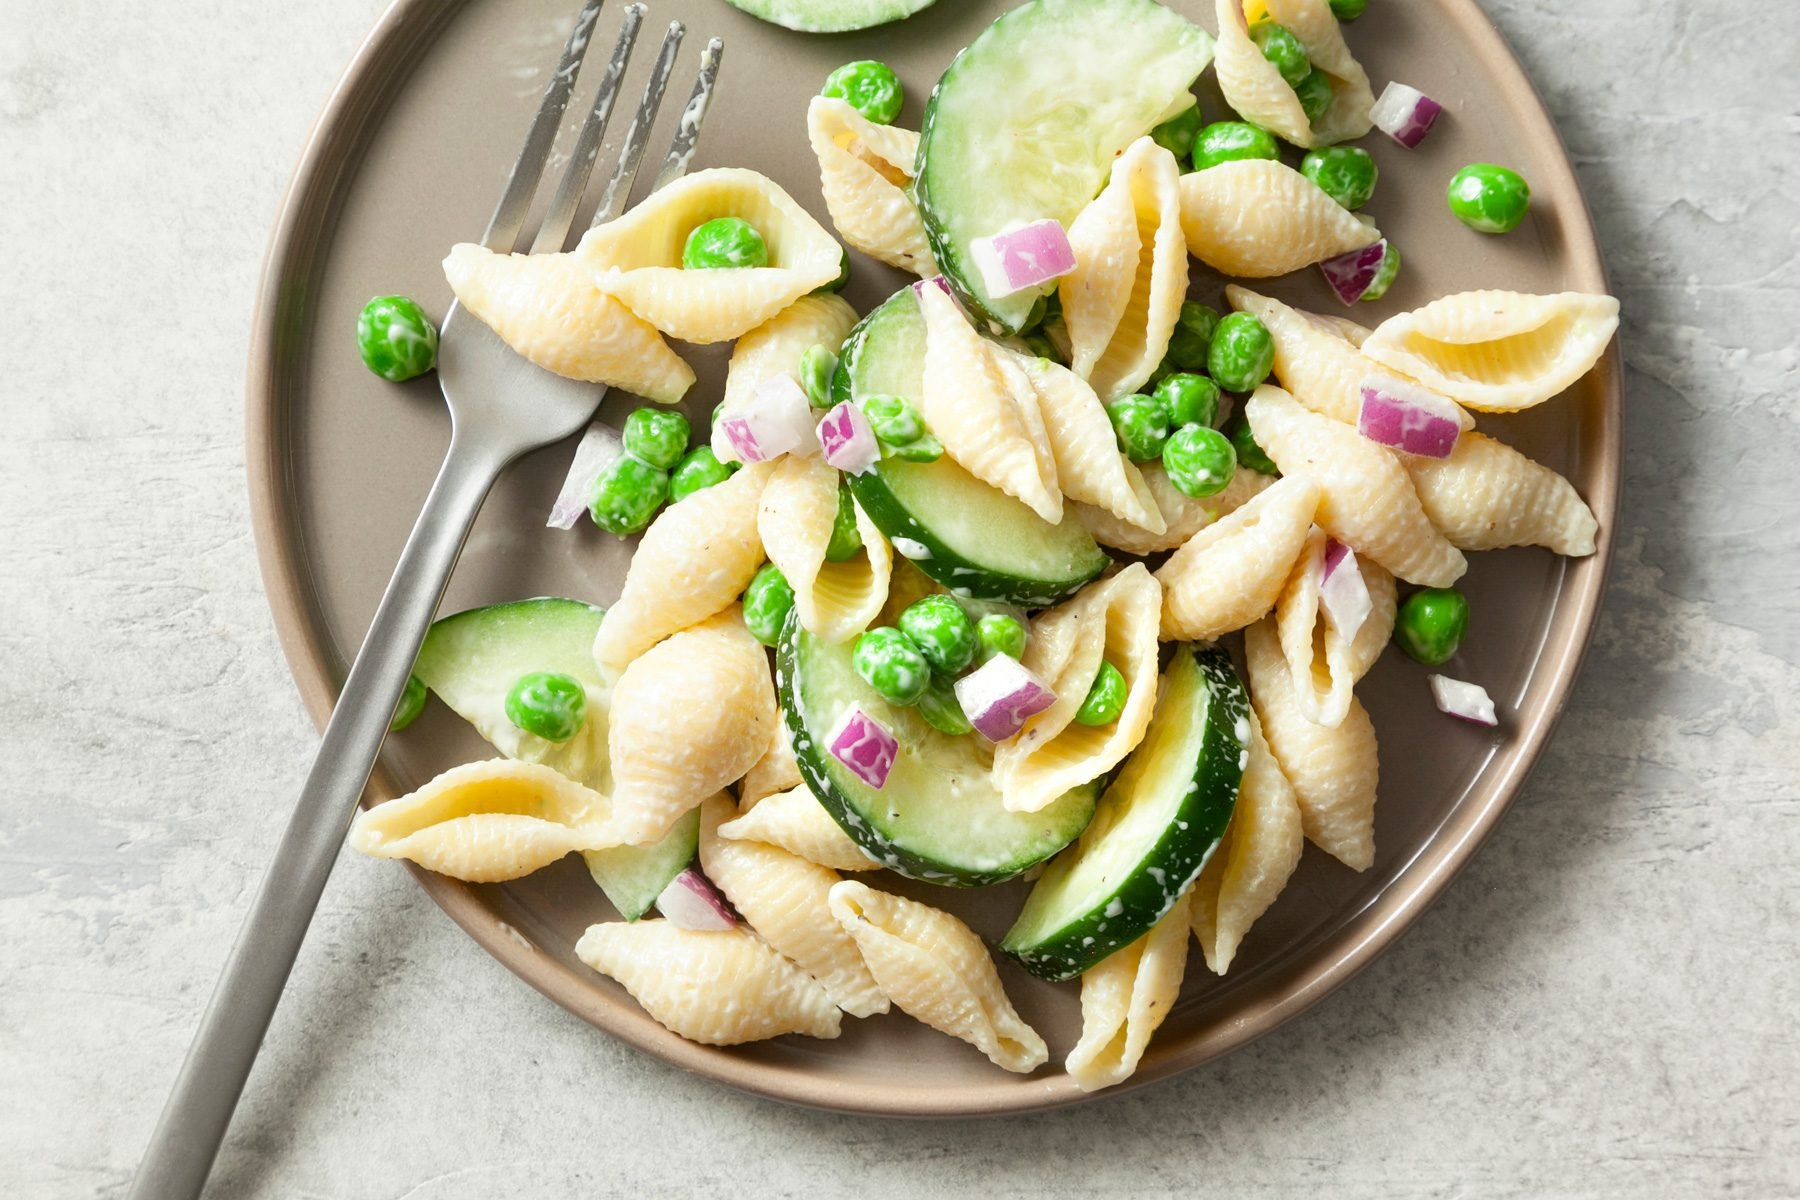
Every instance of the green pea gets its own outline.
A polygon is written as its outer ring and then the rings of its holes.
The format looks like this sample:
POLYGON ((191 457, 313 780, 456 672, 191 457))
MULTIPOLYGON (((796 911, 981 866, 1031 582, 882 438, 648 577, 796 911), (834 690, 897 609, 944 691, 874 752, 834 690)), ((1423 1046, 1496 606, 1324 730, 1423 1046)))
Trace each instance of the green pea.
POLYGON ((821 295, 841 292, 848 283, 851 276, 851 264, 847 251, 840 249, 840 270, 838 276, 833 280, 814 289, 809 295, 821 295))
POLYGON ((1469 603, 1460 592, 1451 588, 1429 588, 1413 593, 1400 605, 1394 631, 1394 639, 1405 653, 1422 664, 1432 666, 1444 664, 1457 652, 1468 627, 1469 603))
POLYGON ((710 445, 703 445, 689 452, 675 467, 670 476, 669 489, 670 500, 677 502, 694 493, 720 483, 729 478, 737 464, 724 464, 717 457, 710 445))
POLYGON ((768 248, 763 236, 748 222, 736 217, 723 217, 708 221, 695 228, 689 235, 684 246, 682 264, 684 269, 760 268, 769 265, 768 248))
POLYGON ((687 447, 691 433, 689 422, 681 413, 667 409, 644 407, 633 411, 625 420, 622 436, 624 450, 654 467, 669 470, 680 461, 687 447))
POLYGON ((844 562, 854 557, 863 548, 863 540, 856 522, 854 501, 848 487, 840 483, 838 490, 838 506, 825 556, 828 562, 844 562))
POLYGON ((1204 369, 1208 350, 1220 319, 1219 312, 1207 305, 1194 301, 1184 301, 1181 306, 1179 319, 1171 335, 1165 361, 1182 371, 1198 371, 1204 369))
POLYGON ((998 654, 1004 654, 1017 660, 1022 657, 1027 641, 1027 632, 1022 622, 1013 617, 998 613, 990 613, 982 617, 977 624, 978 656, 979 662, 985 663, 998 654))
POLYGON ((585 688, 577 679, 565 674, 550 672, 538 672, 525 675, 515 682, 505 697, 504 710, 510 722, 520 730, 552 742, 564 742, 576 735, 583 722, 587 700, 585 688))
POLYGON ((934 594, 911 604, 900 616, 898 626, 919 648, 934 671, 950 675, 960 672, 974 659, 978 644, 976 624, 956 601, 948 595, 934 594))
POLYGON ((669 494, 669 477, 666 471, 627 453, 608 466, 599 477, 594 498, 590 506, 590 514, 596 525, 617 536, 628 536, 642 531, 650 522, 669 494))
POLYGON ((1293 32, 1286 27, 1271 21, 1260 21, 1250 29, 1250 37, 1260 50, 1264 58, 1275 66, 1288 86, 1297 88, 1312 71, 1312 65, 1303 45, 1293 32))
POLYGON ((1233 312, 1222 319, 1209 349, 1208 360, 1209 375, 1224 389, 1239 393, 1250 392, 1267 378, 1273 367, 1274 343, 1269 331, 1255 315, 1245 312, 1233 312))
POLYGON ((933 434, 925 433, 919 438, 909 443, 891 449, 892 456, 905 461, 926 463, 938 461, 944 453, 942 443, 933 434))
POLYGON ((1309 151, 1302 159, 1300 171, 1347 210, 1360 209, 1370 201, 1380 174, 1373 158, 1367 151, 1357 147, 1333 146, 1309 151))
POLYGON ((1021 335, 1020 340, 1033 357, 1061 363, 1061 356, 1052 339, 1040 329, 1021 335))
POLYGON ((1213 426, 1217 418, 1220 405, 1220 389, 1214 381, 1202 375, 1187 373, 1176 373, 1165 376, 1156 386, 1154 394, 1168 408, 1172 427, 1178 429, 1191 425, 1213 426))
POLYGON ((876 394, 862 398, 859 403, 878 441, 885 447, 904 446, 920 439, 926 432, 922 419, 912 404, 903 397, 883 394, 876 394))
POLYGON ((1203 170, 1227 161, 1250 159, 1278 160, 1279 152, 1275 138, 1268 131, 1248 123, 1226 121, 1207 125, 1198 134, 1192 152, 1193 167, 1197 170, 1203 170))
POLYGON ((1074 716, 1075 722, 1088 726, 1103 726, 1115 722, 1122 713, 1128 694, 1128 686, 1121 672, 1111 663, 1103 660, 1086 697, 1074 716))
POLYGON ((1367 8, 1368 0, 1329 0, 1329 6, 1335 18, 1341 22, 1354 20, 1363 15, 1367 8))
POLYGON ((1196 138, 1205 122, 1197 103, 1153 128, 1150 135, 1157 144, 1168 150, 1179 160, 1187 160, 1191 154, 1196 138))
POLYGON ((816 344, 808 349, 802 357, 798 370, 798 376, 812 406, 816 408, 831 408, 830 388, 832 378, 837 366, 838 358, 834 352, 822 344, 816 344))
POLYGON ((408 680, 389 726, 390 732, 397 732, 406 728, 421 715, 427 700, 427 692, 424 684, 417 676, 409 674, 408 680))
POLYGON ((1321 70, 1314 68, 1301 83, 1295 86, 1295 91, 1309 124, 1316 124, 1332 106, 1335 96, 1329 77, 1321 70))
POLYGON ((1203 498, 1217 494, 1229 485, 1236 468, 1236 454, 1231 440, 1219 431, 1203 425, 1191 425, 1179 430, 1170 437, 1164 448, 1161 461, 1168 480, 1182 494, 1195 498, 1203 498))
POLYGON ((1170 413, 1165 403, 1158 396, 1139 394, 1126 395, 1106 406, 1122 453, 1134 461, 1145 461, 1158 457, 1170 433, 1170 413))
POLYGON ((1392 242, 1387 242, 1384 257, 1373 279, 1359 299, 1365 302, 1377 300, 1385 295, 1395 280, 1401 265, 1401 255, 1392 242))
POLYGON ((860 636, 853 651, 852 664, 855 671, 868 685, 890 703, 905 706, 916 704, 931 682, 930 665, 920 649, 906 634, 892 627, 875 627, 860 636))
POLYGON ((1530 205, 1530 188, 1523 177, 1509 168, 1489 163, 1475 163, 1464 167, 1453 177, 1447 190, 1447 201, 1454 215, 1467 226, 1479 232, 1497 234, 1510 232, 1524 220, 1530 205))
POLYGON ((772 563, 766 563, 755 573, 742 596, 743 615, 749 631, 762 645, 777 646, 795 600, 793 589, 779 569, 772 563))
POLYGON ((881 125, 891 124, 901 112, 904 97, 903 88, 895 72, 884 63, 874 60, 858 60, 840 66, 828 76, 821 92, 824 96, 844 100, 871 122, 881 125))
POLYGON ((920 714, 927 723, 939 731, 952 736, 960 736, 972 732, 973 728, 956 697, 952 680, 945 676, 935 675, 917 703, 920 714))
POLYGON ((434 369, 438 345, 438 331, 416 302, 406 296, 391 295, 372 298, 360 311, 357 324, 357 343, 363 361, 369 370, 389 381, 401 383, 434 369))
POLYGON ((1238 465, 1245 467, 1264 475, 1280 476, 1279 469, 1258 444, 1248 421, 1240 416, 1233 422, 1229 435, 1238 465))

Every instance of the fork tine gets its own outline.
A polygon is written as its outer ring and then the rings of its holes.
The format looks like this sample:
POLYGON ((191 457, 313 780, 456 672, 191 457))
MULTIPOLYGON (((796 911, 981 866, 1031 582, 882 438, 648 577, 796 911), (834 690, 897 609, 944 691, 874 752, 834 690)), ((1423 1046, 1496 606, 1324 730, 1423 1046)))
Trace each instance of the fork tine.
POLYGON ((553 145, 604 0, 586 0, 548 84, 522 150, 482 240, 484 247, 504 253, 513 249, 553 145))
POLYGON ((720 66, 724 44, 721 38, 714 37, 703 52, 700 69, 692 92, 683 110, 666 158, 652 186, 652 191, 658 190, 685 174, 695 149, 701 126, 709 109, 720 66))
POLYGON ((684 31, 680 21, 671 21, 642 102, 628 130, 620 158, 610 178, 594 216, 593 224, 598 225, 615 217, 629 195, 643 156, 650 129, 657 115, 684 31))
POLYGON ((577 146, 533 242, 532 252, 559 251, 564 247, 582 195, 590 178, 621 82, 633 50, 646 9, 640 2, 628 5, 617 43, 578 139, 577 146))

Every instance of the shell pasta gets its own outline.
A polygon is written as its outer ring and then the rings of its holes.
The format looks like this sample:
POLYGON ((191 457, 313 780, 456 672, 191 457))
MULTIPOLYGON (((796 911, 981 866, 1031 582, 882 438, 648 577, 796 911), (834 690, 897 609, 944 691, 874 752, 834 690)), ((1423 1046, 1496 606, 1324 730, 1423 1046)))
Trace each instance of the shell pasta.
POLYGON ((834 226, 846 244, 887 264, 925 277, 936 273, 936 265, 926 238, 923 222, 908 193, 919 140, 917 132, 873 123, 844 100, 818 95, 809 104, 807 119, 809 140, 819 167, 822 194, 834 226))

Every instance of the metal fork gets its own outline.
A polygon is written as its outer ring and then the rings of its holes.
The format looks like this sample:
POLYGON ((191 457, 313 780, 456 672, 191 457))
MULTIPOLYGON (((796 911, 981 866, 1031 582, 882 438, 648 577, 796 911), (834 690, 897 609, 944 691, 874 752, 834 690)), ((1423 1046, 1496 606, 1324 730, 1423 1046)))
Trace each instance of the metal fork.
MULTIPOLYGON (((420 648, 469 531, 500 472, 525 453, 566 438, 592 419, 605 388, 554 377, 515 354, 487 327, 453 304, 442 329, 437 374, 452 420, 451 444, 342 690, 296 807, 235 944, 133 1183, 133 1200, 176 1200, 200 1195, 420 648)), ((579 73, 604 0, 587 0, 576 21, 482 242, 500 253, 516 249, 579 73)), ((564 249, 646 11, 641 3, 627 6, 621 31, 575 149, 530 248, 535 252, 564 249)), ((631 191, 683 37, 683 25, 672 22, 595 213, 596 225, 617 215, 631 191)), ((724 45, 714 38, 703 51, 694 86, 654 186, 660 187, 684 174, 713 93, 724 45)))

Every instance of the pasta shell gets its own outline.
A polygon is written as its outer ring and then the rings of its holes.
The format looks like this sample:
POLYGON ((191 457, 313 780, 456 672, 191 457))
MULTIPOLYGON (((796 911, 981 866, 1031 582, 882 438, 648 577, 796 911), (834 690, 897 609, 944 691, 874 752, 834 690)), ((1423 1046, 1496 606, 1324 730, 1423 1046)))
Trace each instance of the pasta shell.
MULTIPOLYGON (((1030 380, 1055 463, 1058 483, 1066 498, 1095 505, 1120 519, 1153 534, 1162 532, 1167 526, 1138 467, 1121 453, 1107 413, 1096 392, 1074 372, 1047 359, 1018 355, 1012 356, 1030 380)), ((1014 353, 1000 348, 1001 355, 1014 353)))
POLYGON ((1146 934, 1089 969, 1081 976, 1081 1037, 1065 1061, 1065 1069, 1080 1089, 1087 1093, 1119 1084, 1134 1074, 1150 1039, 1172 1009, 1186 971, 1190 894, 1184 894, 1164 917, 1146 934))
POLYGON ((573 253, 596 286, 669 336, 695 344, 733 339, 760 325, 803 296, 837 278, 843 252, 834 238, 773 181, 751 169, 717 168, 694 172, 656 191, 621 217, 588 231, 573 253), (684 270, 681 265, 685 241, 696 226, 721 217, 738 217, 756 228, 768 246, 768 267, 684 270))
POLYGON ((1523 545, 1544 546, 1561 555, 1580 557, 1594 553, 1598 523, 1590 508, 1565 478, 1499 441, 1477 433, 1465 433, 1447 459, 1408 458, 1403 461, 1428 518, 1451 543, 1464 550, 1484 550, 1523 545))
POLYGON ((1335 727, 1314 724, 1300 711, 1272 619, 1251 626, 1245 633, 1246 666, 1253 705, 1273 756, 1293 788, 1307 839, 1352 869, 1362 872, 1372 864, 1374 853, 1374 816, 1379 774, 1376 735, 1368 714, 1353 696, 1346 718, 1335 727))
MULTIPOLYGON (((1389 370, 1361 353, 1344 326, 1367 335, 1352 323, 1301 311, 1236 285, 1227 285, 1226 297, 1234 309, 1256 315, 1270 332, 1274 346, 1274 374, 1288 392, 1305 407, 1351 426, 1357 425, 1361 409, 1363 384, 1372 377, 1389 374, 1389 370)), ((1464 431, 1473 428, 1474 420, 1451 402, 1464 431)))
POLYGON ((1375 663, 1392 633, 1397 607, 1397 594, 1393 577, 1376 563, 1358 558, 1357 563, 1371 602, 1371 610, 1358 628, 1346 636, 1320 602, 1320 588, 1328 536, 1315 528, 1274 607, 1279 644, 1290 669, 1296 701, 1303 716, 1315 723, 1335 727, 1348 712, 1353 687, 1375 663))
POLYGON ((1512 412, 1535 406, 1564 391, 1597 363, 1618 327, 1619 303, 1612 296, 1567 292, 1551 295, 1533 295, 1502 291, 1476 291, 1443 297, 1425 307, 1390 318, 1375 329, 1361 349, 1372 359, 1455 398, 1466 407, 1485 412, 1512 412))
POLYGON ((1040 812, 1069 790, 1109 772, 1143 739, 1155 705, 1158 674, 1157 632, 1162 603, 1161 587, 1140 562, 1084 589, 1076 597, 1036 618, 1022 661, 1057 693, 1054 705, 1028 720, 1015 738, 995 746, 993 773, 1008 811, 1040 812), (1103 726, 1087 726, 1073 721, 1103 661, 1111 662, 1124 677, 1129 691, 1118 720, 1103 726))
POLYGON ((943 444, 946 453, 973 476, 1020 500, 1048 522, 1059 523, 1062 515, 1062 498, 1048 435, 1029 379, 1014 360, 979 335, 944 289, 932 285, 918 288, 926 330, 921 406, 926 423, 943 444))
POLYGON ((892 548, 858 505, 854 511, 863 547, 843 563, 825 561, 839 506, 839 472, 819 459, 783 456, 762 496, 758 524, 761 546, 792 587, 799 620, 804 628, 829 644, 845 641, 868 627, 886 601, 892 564, 892 548))
POLYGON ((762 938, 815 979, 841 1009, 860 1018, 887 1011, 890 1003, 865 964, 856 943, 833 918, 827 902, 832 886, 840 880, 836 872, 764 842, 726 839, 719 835, 719 826, 735 811, 727 799, 715 796, 702 807, 699 854, 702 870, 762 938))
POLYGON ((1146 135, 1133 144, 1113 164, 1108 185, 1069 225, 1068 236, 1076 258, 1076 269, 1058 284, 1071 350, 1071 367, 1105 400, 1133 392, 1148 380, 1163 358, 1187 290, 1188 270, 1185 242, 1181 227, 1180 169, 1173 155, 1146 135))
POLYGON ((1246 933, 1282 892, 1301 859, 1304 843, 1301 813, 1295 791, 1271 753, 1257 717, 1252 713, 1250 750, 1232 817, 1222 842, 1209 859, 1192 892, 1192 925, 1210 970, 1225 975, 1246 933))
POLYGON ((1232 160, 1183 176, 1180 183, 1182 224, 1190 254, 1223 274, 1246 278, 1276 277, 1377 241, 1382 236, 1376 228, 1358 219, 1298 171, 1275 160, 1232 160))
POLYGON ((1462 554, 1432 526, 1396 453, 1361 436, 1354 428, 1303 408, 1284 390, 1265 384, 1253 394, 1245 409, 1257 442, 1285 474, 1304 474, 1318 481, 1321 497, 1315 519, 1327 532, 1399 577, 1423 586, 1448 587, 1464 574, 1467 564, 1462 554))
MULTIPOLYGON (((815 345, 823 345, 836 352, 857 320, 856 312, 839 294, 805 296, 737 340, 730 358, 719 416, 727 416, 741 409, 764 381, 782 374, 797 376, 803 356, 815 345)), ((710 437, 712 448, 721 462, 737 461, 738 453, 724 434, 719 421, 715 420, 710 437)))
POLYGON ((441 774, 416 791, 359 813, 348 838, 352 848, 374 857, 409 860, 436 873, 471 882, 499 882, 527 876, 574 851, 600 849, 621 844, 606 797, 572 781, 550 767, 505 758, 460 765, 441 774))
POLYGON ((685 813, 744 774, 771 744, 777 712, 766 653, 746 628, 736 605, 668 638, 631 662, 614 687, 609 746, 615 780, 614 810, 627 843, 641 845, 661 837, 685 813))
POLYGON ((501 255, 475 244, 456 244, 443 262, 444 273, 459 303, 524 358, 546 370, 571 379, 608 385, 659 403, 672 404, 679 401, 696 379, 692 369, 670 348, 658 331, 610 296, 597 289, 586 271, 569 254, 501 255))
POLYGON ((1100 544, 1135 555, 1148 555, 1177 548, 1207 526, 1242 507, 1274 482, 1274 478, 1246 468, 1237 470, 1225 490, 1204 499, 1190 498, 1173 487, 1159 463, 1146 463, 1139 468, 1141 478, 1164 523, 1164 532, 1155 535, 1096 506, 1078 503, 1069 506, 1071 513, 1100 544))
POLYGON ((808 107, 808 135, 820 169, 821 189, 831 220, 846 244, 891 266, 925 277, 938 274, 920 215, 911 198, 910 189, 920 136, 917 132, 873 123, 842 99, 815 96, 808 107))
POLYGON ((843 881, 832 887, 829 900, 832 915, 856 941, 877 982, 894 1005, 925 1024, 972 1044, 1002 1069, 1028 1073, 1048 1060, 1048 1050, 1042 1038, 1019 1016, 1006 995, 985 946, 973 931, 948 913, 896 895, 876 891, 857 881, 843 881))
POLYGON ((1203 529, 1180 548, 1155 574, 1163 588, 1161 635, 1164 640, 1211 641, 1257 620, 1271 610, 1306 540, 1320 500, 1320 488, 1306 477, 1290 475, 1276 482, 1244 506, 1203 529))
POLYGON ((628 568, 620 598, 606 614, 595 637, 594 656, 602 666, 619 670, 667 636, 725 609, 739 597, 763 561, 763 545, 758 533, 759 501, 775 467, 771 464, 755 464, 664 509, 646 530, 628 568))
POLYGON ((858 871, 876 869, 881 866, 865 854, 824 809, 806 786, 795 787, 762 799, 740 815, 718 827, 720 836, 729 839, 763 842, 778 847, 809 862, 841 871, 858 871))
POLYGON ((1270 130, 1302 149, 1327 145, 1364 136, 1373 126, 1371 115, 1374 98, 1366 73, 1350 54, 1339 24, 1324 0, 1216 0, 1220 34, 1214 54, 1220 87, 1228 103, 1246 120, 1270 130), (1249 36, 1250 23, 1267 18, 1287 27, 1303 45, 1314 68, 1323 72, 1331 83, 1334 101, 1316 122, 1308 122, 1298 97, 1249 36))
POLYGON ((778 718, 770 746, 747 772, 739 784, 740 805, 747 810, 756 805, 765 798, 801 785, 802 780, 792 748, 785 720, 778 718))
POLYGON ((619 982, 655 1020, 676 1034, 696 1043, 725 1046, 792 1034, 828 1039, 840 1036, 841 1013, 824 989, 748 930, 702 931, 680 929, 663 920, 593 924, 576 944, 575 953, 587 966, 619 982))

